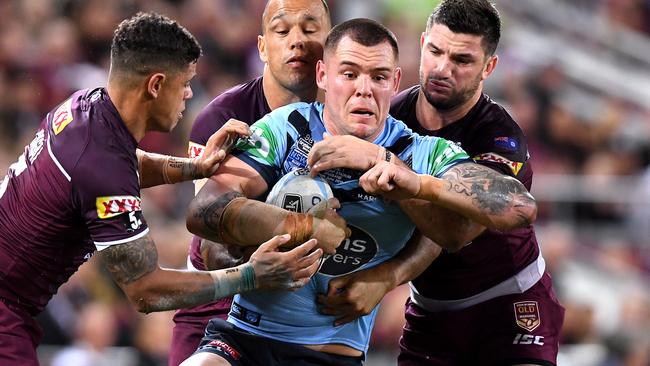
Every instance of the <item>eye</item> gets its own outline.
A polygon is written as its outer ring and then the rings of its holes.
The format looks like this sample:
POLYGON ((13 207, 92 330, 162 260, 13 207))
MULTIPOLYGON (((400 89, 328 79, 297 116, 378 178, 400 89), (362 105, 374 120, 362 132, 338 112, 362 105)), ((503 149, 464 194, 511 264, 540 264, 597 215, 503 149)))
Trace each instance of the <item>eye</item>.
POLYGON ((374 80, 379 81, 383 81, 387 79, 384 75, 376 75, 374 78, 374 80))
POLYGON ((285 35, 289 33, 289 31, 288 30, 280 29, 281 30, 276 30, 275 33, 281 35, 285 35))
POLYGON ((353 79, 355 77, 354 73, 350 71, 345 71, 347 72, 343 72, 343 75, 348 79, 353 79))

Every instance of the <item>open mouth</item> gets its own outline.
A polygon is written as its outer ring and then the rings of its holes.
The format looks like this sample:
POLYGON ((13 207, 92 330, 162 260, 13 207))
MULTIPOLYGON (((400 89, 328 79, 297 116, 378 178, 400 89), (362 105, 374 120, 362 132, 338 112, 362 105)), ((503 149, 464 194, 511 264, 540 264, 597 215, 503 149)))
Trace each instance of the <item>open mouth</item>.
POLYGON ((355 115, 366 117, 370 117, 374 116, 374 112, 368 109, 356 109, 351 112, 351 113, 355 115))

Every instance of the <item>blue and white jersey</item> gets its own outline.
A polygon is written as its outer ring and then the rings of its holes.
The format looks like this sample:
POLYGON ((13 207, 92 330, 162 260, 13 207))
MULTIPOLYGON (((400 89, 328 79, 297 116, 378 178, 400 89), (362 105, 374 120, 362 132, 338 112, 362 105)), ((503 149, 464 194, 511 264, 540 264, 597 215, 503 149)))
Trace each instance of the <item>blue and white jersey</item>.
MULTIPOLYGON (((329 256, 307 285, 294 292, 279 291, 275 292, 261 291, 251 292, 235 296, 228 321, 249 332, 281 341, 304 344, 342 344, 366 352, 377 309, 370 314, 350 323, 337 327, 332 326, 336 317, 319 314, 316 298, 318 293, 326 293, 329 281, 334 277, 375 266, 395 256, 403 247, 414 231, 414 225, 395 202, 388 203, 364 192, 358 185, 358 179, 364 172, 347 169, 333 169, 321 173, 331 186, 335 196, 342 203, 338 212, 347 222, 353 234, 338 247, 336 254, 329 256)), ((323 123, 323 105, 319 103, 296 103, 276 109, 251 126, 252 136, 248 141, 238 146, 240 150, 235 155, 258 171, 271 189, 280 177, 297 168, 306 168, 308 154, 314 143, 320 141, 326 129, 323 123)), ((459 147, 453 143, 437 137, 425 137, 414 134, 405 124, 389 116, 383 130, 373 142, 392 151, 403 161, 408 162, 416 173, 439 176, 452 166, 469 160, 468 155, 459 147)))

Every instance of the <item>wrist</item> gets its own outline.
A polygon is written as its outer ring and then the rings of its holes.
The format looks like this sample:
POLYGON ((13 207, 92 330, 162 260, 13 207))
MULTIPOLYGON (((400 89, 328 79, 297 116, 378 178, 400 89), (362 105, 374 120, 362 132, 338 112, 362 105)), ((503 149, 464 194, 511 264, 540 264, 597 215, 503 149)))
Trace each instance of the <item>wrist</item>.
POLYGON ((283 222, 283 226, 280 234, 286 233, 291 235, 291 238, 287 244, 287 245, 296 246, 301 244, 308 240, 312 237, 314 229, 314 220, 319 220, 310 214, 302 213, 289 212, 284 221, 283 222))
POLYGON ((374 167, 375 166, 381 162, 385 161, 390 163, 393 159, 393 153, 384 147, 376 145, 377 147, 377 153, 373 164, 371 164, 370 168, 374 167))
POLYGON ((228 269, 212 271, 208 272, 212 278, 214 287, 213 300, 215 300, 231 296, 235 294, 250 291, 256 289, 256 279, 254 267, 251 263, 246 263, 236 267, 228 269))
POLYGON ((431 202, 437 202, 444 185, 444 181, 442 179, 436 178, 432 176, 424 174, 418 174, 420 181, 420 188, 414 198, 421 199, 431 202))
POLYGON ((185 166, 187 166, 187 169, 183 169, 182 173, 183 173, 184 177, 183 181, 190 180, 196 180, 200 179, 207 178, 203 172, 199 168, 199 161, 200 157, 196 157, 194 158, 184 158, 185 162, 185 166))

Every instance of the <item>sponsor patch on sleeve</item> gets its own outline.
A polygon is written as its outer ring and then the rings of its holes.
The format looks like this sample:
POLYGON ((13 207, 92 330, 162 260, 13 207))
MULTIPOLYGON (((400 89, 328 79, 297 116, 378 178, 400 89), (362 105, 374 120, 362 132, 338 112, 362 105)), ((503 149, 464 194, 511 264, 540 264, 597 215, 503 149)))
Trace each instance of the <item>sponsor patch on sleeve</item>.
POLYGON ((71 108, 72 99, 69 99, 61 105, 57 109, 54 113, 52 121, 52 125, 55 136, 62 132, 65 127, 73 121, 73 117, 72 113, 71 108))
POLYGON ((129 196, 108 196, 106 197, 97 197, 96 202, 97 214, 100 219, 106 219, 126 213, 141 211, 141 200, 139 197, 129 196))
POLYGON ((193 158, 201 156, 204 152, 205 146, 193 142, 189 142, 188 153, 188 157, 193 158))
POLYGON ((473 157, 474 160, 479 161, 487 161, 499 163, 507 165, 512 171, 515 176, 517 175, 523 166, 523 162, 515 162, 507 159, 495 153, 484 153, 473 157))
POLYGON ((495 137, 494 140, 495 146, 498 147, 502 148, 509 151, 517 151, 519 147, 519 145, 516 139, 509 137, 495 137))

